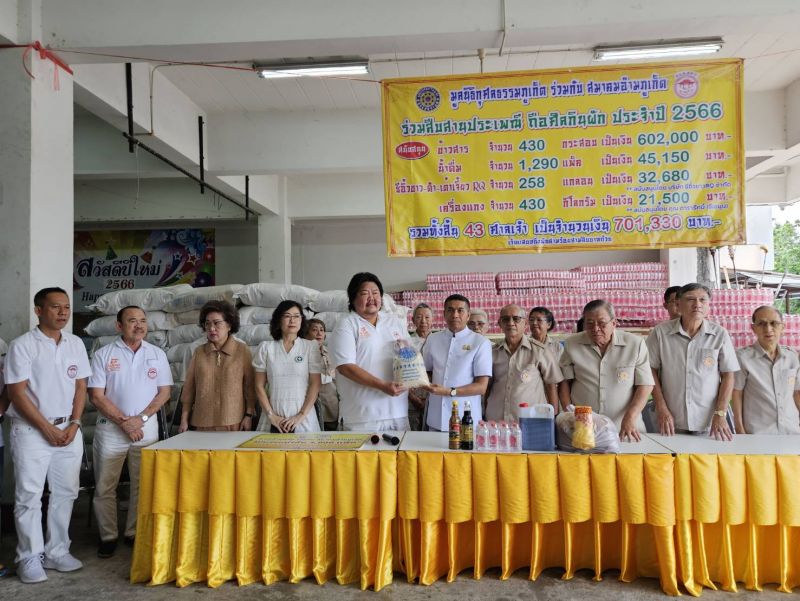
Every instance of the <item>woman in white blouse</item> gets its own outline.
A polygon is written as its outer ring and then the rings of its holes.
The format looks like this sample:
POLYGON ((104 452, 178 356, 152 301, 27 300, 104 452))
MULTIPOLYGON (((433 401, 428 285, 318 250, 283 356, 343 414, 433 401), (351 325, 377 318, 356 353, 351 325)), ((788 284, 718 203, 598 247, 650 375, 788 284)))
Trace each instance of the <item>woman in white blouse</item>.
POLYGON ((296 301, 283 301, 276 308, 270 321, 270 331, 274 340, 260 343, 254 359, 256 391, 262 411, 257 430, 277 432, 309 432, 320 431, 320 426, 314 407, 321 384, 322 361, 317 343, 299 337, 299 333, 305 329, 305 317, 301 307, 296 301), (269 395, 266 391, 269 384, 269 395))

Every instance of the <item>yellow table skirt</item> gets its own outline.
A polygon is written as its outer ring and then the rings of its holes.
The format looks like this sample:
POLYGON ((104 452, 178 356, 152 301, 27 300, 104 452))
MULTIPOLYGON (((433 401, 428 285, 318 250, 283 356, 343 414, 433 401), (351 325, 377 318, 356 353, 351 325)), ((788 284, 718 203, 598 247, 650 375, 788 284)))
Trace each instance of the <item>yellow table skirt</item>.
POLYGON ((446 575, 449 582, 461 571, 472 566, 475 578, 480 578, 487 568, 500 567, 503 580, 522 567, 529 567, 529 579, 536 579, 546 567, 564 567, 564 578, 571 578, 577 569, 591 568, 598 580, 606 569, 620 569, 620 579, 627 582, 639 576, 658 577, 665 592, 678 595, 676 567, 674 480, 674 458, 669 455, 507 455, 403 451, 398 456, 398 513, 400 520, 400 562, 408 578, 427 585, 446 575))
POLYGON ((676 537, 679 562, 677 567, 681 582, 691 594, 699 594, 702 586, 715 589, 718 582, 724 590, 737 591, 737 582, 742 582, 748 590, 759 590, 767 583, 778 584, 778 591, 789 592, 800 583, 800 456, 762 455, 677 455, 675 463, 676 537))
POLYGON ((144 450, 142 456, 137 532, 130 581, 157 584, 175 581, 179 587, 206 580, 212 588, 234 578, 241 586, 258 581, 268 584, 281 580, 297 582, 312 575, 321 584, 332 578, 343 584, 357 581, 363 589, 372 586, 377 590, 392 582, 393 566, 392 531, 397 505, 396 452, 359 452, 210 451, 144 450))
POLYGON ((619 579, 627 582, 639 577, 658 577, 665 594, 678 595, 681 587, 696 596, 706 587, 737 591, 737 582, 754 591, 771 582, 787 593, 800 583, 800 456, 745 455, 603 455, 446 453, 442 452, 210 451, 144 450, 142 458, 137 537, 131 572, 131 582, 190 584, 205 581, 213 588, 233 578, 241 585, 257 582, 298 581, 313 576, 319 584, 333 579, 379 590, 392 582, 393 571, 404 571, 409 581, 430 584, 445 576, 449 582, 468 567, 478 579, 490 568, 499 567, 503 580, 524 567, 532 580, 548 567, 562 567, 567 580, 579 569, 591 569, 598 580, 607 569, 619 570, 619 579))

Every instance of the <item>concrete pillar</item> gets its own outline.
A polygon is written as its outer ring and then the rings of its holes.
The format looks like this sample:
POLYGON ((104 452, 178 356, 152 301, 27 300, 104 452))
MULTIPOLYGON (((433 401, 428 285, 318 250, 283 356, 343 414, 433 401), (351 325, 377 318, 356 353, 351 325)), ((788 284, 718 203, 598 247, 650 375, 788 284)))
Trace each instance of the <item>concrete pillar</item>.
POLYGON ((260 282, 280 283, 285 284, 291 283, 291 221, 288 216, 287 206, 286 179, 282 177, 278 189, 278 214, 263 214, 258 217, 258 274, 260 282))
POLYGON ((668 264, 669 286, 682 285, 696 281, 697 275, 697 254, 695 248, 669 248, 660 251, 661 262, 668 264))
POLYGON ((0 336, 7 341, 21 334, 37 322, 31 306, 33 294, 45 286, 60 286, 72 294, 73 244, 73 80, 69 74, 49 60, 41 60, 36 52, 29 53, 28 64, 36 79, 30 78, 23 68, 22 49, 0 50, 0 86, 3 91, 3 99, 0 103, 0 283, 0 305, 3 309, 0 319, 0 336), (59 89, 55 89, 54 73, 58 69, 59 89))

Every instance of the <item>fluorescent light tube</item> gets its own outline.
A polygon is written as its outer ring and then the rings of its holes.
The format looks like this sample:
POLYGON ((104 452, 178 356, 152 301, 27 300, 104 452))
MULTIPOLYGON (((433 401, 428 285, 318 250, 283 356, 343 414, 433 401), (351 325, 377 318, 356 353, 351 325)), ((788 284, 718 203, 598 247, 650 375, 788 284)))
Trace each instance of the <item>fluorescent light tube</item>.
POLYGON ((369 75, 368 62, 358 63, 349 62, 351 63, 331 64, 319 64, 285 65, 255 66, 258 76, 265 79, 276 78, 303 77, 322 77, 356 75, 369 75))
POLYGON ((699 40, 680 42, 673 42, 619 46, 597 46, 594 51, 594 60, 598 61, 611 60, 628 60, 652 58, 658 59, 663 58, 680 57, 716 53, 722 48, 723 42, 720 38, 711 40, 699 40))

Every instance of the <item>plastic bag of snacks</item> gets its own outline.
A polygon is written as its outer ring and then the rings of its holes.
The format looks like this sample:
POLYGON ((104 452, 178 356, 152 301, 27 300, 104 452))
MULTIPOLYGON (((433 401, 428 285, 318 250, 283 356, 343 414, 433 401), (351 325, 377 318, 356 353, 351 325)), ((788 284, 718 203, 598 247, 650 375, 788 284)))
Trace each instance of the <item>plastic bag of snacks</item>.
POLYGON ((613 421, 607 416, 600 414, 592 414, 590 407, 576 407, 569 405, 566 411, 562 411, 556 418, 556 436, 558 449, 569 451, 600 453, 618 453, 620 449, 619 444, 619 435, 613 421), (585 418, 590 416, 590 421, 585 418))
POLYGON ((430 383, 421 354, 409 341, 399 340, 394 343, 393 354, 393 381, 402 384, 408 388, 415 388, 429 385, 430 383))
POLYGON ((575 418, 574 421, 572 444, 575 448, 583 450, 592 450, 595 446, 595 438, 593 424, 592 407, 580 406, 575 408, 574 413, 575 418))

